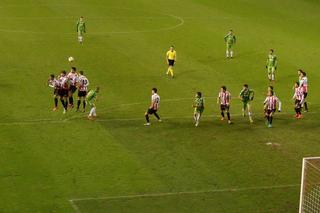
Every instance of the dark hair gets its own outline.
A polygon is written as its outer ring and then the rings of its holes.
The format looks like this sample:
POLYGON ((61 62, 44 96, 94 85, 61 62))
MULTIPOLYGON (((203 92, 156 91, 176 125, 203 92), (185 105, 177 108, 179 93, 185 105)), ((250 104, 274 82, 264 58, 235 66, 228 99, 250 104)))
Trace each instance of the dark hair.
POLYGON ((270 91, 271 95, 275 94, 274 93, 273 90, 270 91))
POLYGON ((72 67, 70 68, 74 71, 76 71, 76 67, 72 67))
POLYGON ((79 72, 82 76, 84 73, 83 71, 79 71, 79 72))
POLYGON ((269 87, 272 91, 273 90, 273 86, 270 85, 269 87))
POLYGON ((156 94, 157 92, 157 88, 152 88, 152 92, 153 90, 156 94))
POLYGON ((297 70, 301 72, 303 76, 306 76, 306 72, 305 72, 301 69, 297 70))
POLYGON ((61 73, 66 74, 66 71, 64 70, 62 71, 61 72, 61 73))
POLYGON ((244 84, 243 86, 247 88, 248 88, 248 84, 244 84))
POLYGON ((221 87, 225 92, 226 90, 226 86, 221 86, 221 87))
POLYGON ((197 92, 197 95, 200 97, 202 97, 202 93, 201 92, 197 92))
POLYGON ((272 49, 269 50, 272 52, 274 52, 274 50, 272 49))
POLYGON ((50 77, 53 78, 56 76, 54 74, 50 74, 50 77))

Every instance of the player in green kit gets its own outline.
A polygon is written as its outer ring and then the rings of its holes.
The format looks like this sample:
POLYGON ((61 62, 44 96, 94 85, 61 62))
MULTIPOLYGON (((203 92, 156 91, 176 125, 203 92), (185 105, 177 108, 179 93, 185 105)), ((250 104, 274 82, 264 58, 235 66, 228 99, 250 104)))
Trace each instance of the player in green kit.
POLYGON ((87 95, 86 97, 86 101, 91 107, 90 114, 89 112, 88 119, 92 120, 93 119, 97 116, 96 113, 96 107, 95 102, 97 98, 97 93, 99 93, 99 87, 95 87, 97 88, 94 90, 90 90, 87 95))
POLYGON ((271 48, 267 59, 266 66, 268 73, 268 77, 269 81, 275 81, 275 71, 277 68, 277 57, 274 53, 274 50, 272 49, 271 48))
POLYGON ((78 38, 79 43, 81 43, 82 45, 83 41, 83 36, 85 32, 86 34, 86 27, 83 16, 81 16, 77 23, 76 30, 77 28, 78 38))
POLYGON ((251 88, 250 90, 247 84, 244 84, 243 89, 241 91, 239 96, 243 104, 242 113, 243 111, 243 116, 246 116, 246 110, 248 113, 250 123, 253 123, 251 107, 250 102, 253 101, 254 97, 254 92, 251 88))
POLYGON ((226 44, 226 58, 233 58, 234 53, 233 51, 233 47, 236 42, 236 38, 234 34, 233 35, 233 30, 230 30, 226 36, 225 35, 224 40, 226 44))
POLYGON ((204 110, 204 100, 203 100, 201 92, 197 92, 195 98, 194 105, 193 103, 194 112, 194 116, 195 126, 197 127, 199 124, 200 119, 202 114, 204 110))

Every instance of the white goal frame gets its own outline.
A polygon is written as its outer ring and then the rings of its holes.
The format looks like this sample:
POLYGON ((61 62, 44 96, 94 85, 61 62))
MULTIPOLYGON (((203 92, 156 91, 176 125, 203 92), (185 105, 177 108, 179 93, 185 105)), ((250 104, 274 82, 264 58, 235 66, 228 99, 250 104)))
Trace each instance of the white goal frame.
MULTIPOLYGON (((312 211, 307 210, 307 212, 304 208, 305 194, 306 183, 305 185, 305 178, 307 178, 306 169, 306 164, 310 164, 309 166, 313 167, 316 170, 320 172, 320 168, 316 167, 308 162, 310 160, 319 160, 320 162, 320 157, 305 157, 307 158, 303 158, 302 165, 301 182, 300 195, 299 212, 300 213, 310 213, 319 212, 316 210, 317 211, 310 210, 312 211)), ((320 175, 319 177, 319 184, 320 182, 320 175)))

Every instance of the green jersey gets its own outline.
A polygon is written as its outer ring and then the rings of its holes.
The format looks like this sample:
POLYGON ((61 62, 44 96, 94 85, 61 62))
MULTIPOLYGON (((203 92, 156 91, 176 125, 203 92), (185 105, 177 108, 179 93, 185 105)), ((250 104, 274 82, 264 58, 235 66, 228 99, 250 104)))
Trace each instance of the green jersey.
POLYGON ((250 89, 244 89, 240 92, 240 96, 243 102, 248 102, 252 100, 253 100, 254 96, 254 91, 250 89))
POLYGON ((225 42, 230 45, 232 45, 236 43, 236 37, 232 34, 227 34, 224 38, 225 42))
POLYGON ((194 106, 196 111, 201 112, 204 110, 204 101, 202 97, 199 98, 197 97, 194 102, 194 106))
POLYGON ((87 95, 86 98, 87 101, 90 102, 94 102, 95 101, 97 96, 97 92, 94 90, 90 90, 87 95))
POLYGON ((85 23, 84 21, 79 20, 77 23, 76 29, 77 27, 77 32, 86 32, 86 28, 85 23))
POLYGON ((272 54, 269 54, 267 59, 266 66, 269 67, 276 67, 277 65, 277 59, 276 55, 272 54))

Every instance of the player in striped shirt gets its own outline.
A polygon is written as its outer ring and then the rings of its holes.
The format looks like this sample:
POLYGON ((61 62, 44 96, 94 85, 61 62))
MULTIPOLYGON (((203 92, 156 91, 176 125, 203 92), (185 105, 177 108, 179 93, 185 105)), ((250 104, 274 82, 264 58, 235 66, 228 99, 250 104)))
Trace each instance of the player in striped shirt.
POLYGON ((276 110, 277 105, 279 102, 278 103, 278 99, 274 94, 272 90, 268 91, 268 95, 265 100, 264 102, 264 106, 265 116, 267 120, 267 125, 270 129, 272 126, 273 116, 276 110))
POLYGON ((153 115, 159 120, 157 121, 161 122, 161 120, 158 114, 157 113, 158 108, 159 110, 160 101, 160 97, 157 93, 157 89, 155 88, 152 89, 151 103, 148 109, 145 114, 145 116, 147 123, 143 124, 146 126, 150 126, 151 122, 150 124, 149 115, 155 114, 153 115))
POLYGON ((48 86, 53 88, 54 92, 53 91, 54 105, 53 111, 56 111, 58 108, 58 98, 59 94, 58 94, 60 86, 59 81, 56 79, 54 74, 51 74, 48 80, 48 86))
POLYGON ((299 84, 299 82, 296 82, 294 86, 294 92, 293 99, 295 102, 295 109, 296 115, 294 116, 298 119, 302 118, 301 110, 303 106, 304 100, 304 93, 303 86, 302 88, 299 84))
POLYGON ((217 101, 218 105, 220 102, 221 116, 221 117, 222 122, 225 118, 225 114, 224 113, 226 112, 228 119, 228 123, 231 124, 230 112, 229 111, 230 107, 231 95, 229 91, 227 91, 226 86, 222 86, 220 91, 218 95, 217 101))
POLYGON ((69 100, 69 107, 72 108, 73 108, 74 104, 73 106, 74 101, 73 99, 73 95, 77 89, 76 85, 78 80, 78 73, 76 71, 76 67, 72 67, 70 72, 68 73, 67 77, 69 81, 69 90, 68 94, 69 100))
MULTIPOLYGON (((277 97, 278 99, 278 112, 281 112, 282 107, 282 103, 280 99, 277 97)), ((275 96, 276 96, 276 94, 274 90, 274 87, 273 86, 269 86, 267 92, 268 90, 267 95, 269 91, 272 91, 275 96)))
POLYGON ((68 100, 67 101, 68 95, 69 83, 68 79, 66 75, 66 71, 63 70, 60 75, 58 79, 59 83, 60 86, 59 91, 60 100, 64 108, 63 113, 64 115, 67 112, 68 100))
POLYGON ((308 80, 306 72, 302 71, 304 70, 299 69, 298 71, 299 79, 299 85, 302 89, 304 94, 304 108, 305 112, 308 112, 308 108, 306 99, 308 94, 308 80))
POLYGON ((194 111, 194 116, 195 126, 197 127, 199 124, 200 119, 202 114, 204 110, 204 101, 202 97, 202 93, 201 92, 197 92, 195 96, 195 100, 193 105, 194 111))
POLYGON ((80 71, 77 83, 78 89, 78 96, 77 107, 77 111, 79 111, 80 105, 82 100, 83 104, 83 112, 85 112, 86 103, 85 98, 87 94, 89 84, 89 80, 84 76, 84 72, 82 71, 80 71))

